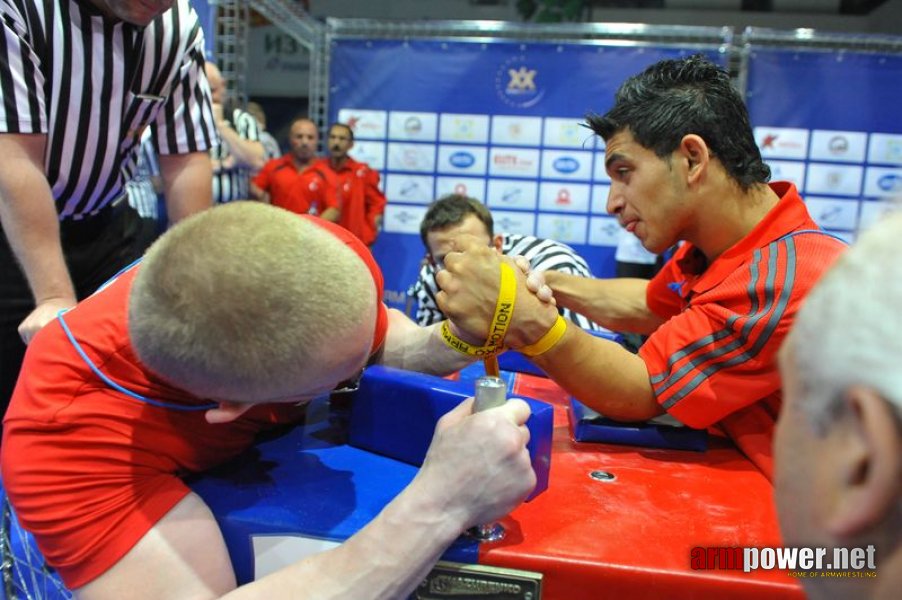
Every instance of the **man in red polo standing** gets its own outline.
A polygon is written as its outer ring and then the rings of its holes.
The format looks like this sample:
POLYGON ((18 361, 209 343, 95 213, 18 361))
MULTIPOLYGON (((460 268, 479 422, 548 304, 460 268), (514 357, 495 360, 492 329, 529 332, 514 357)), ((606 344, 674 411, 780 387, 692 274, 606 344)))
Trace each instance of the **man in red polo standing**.
POLYGON ((270 160, 256 176, 251 183, 251 195, 256 199, 299 214, 315 212, 322 218, 335 222, 339 215, 337 197, 338 181, 328 169, 310 169, 317 160, 316 154, 319 135, 315 123, 308 118, 298 118, 292 122, 289 133, 290 151, 281 157, 270 160))
POLYGON ((354 145, 353 131, 350 126, 342 123, 335 123, 330 128, 328 140, 329 159, 323 158, 313 164, 312 169, 324 173, 326 177, 333 174, 338 180, 337 198, 340 215, 337 222, 357 236, 362 241, 370 247, 375 242, 381 223, 386 201, 385 197, 378 187, 380 179, 379 173, 365 163, 356 161, 347 154, 354 145))

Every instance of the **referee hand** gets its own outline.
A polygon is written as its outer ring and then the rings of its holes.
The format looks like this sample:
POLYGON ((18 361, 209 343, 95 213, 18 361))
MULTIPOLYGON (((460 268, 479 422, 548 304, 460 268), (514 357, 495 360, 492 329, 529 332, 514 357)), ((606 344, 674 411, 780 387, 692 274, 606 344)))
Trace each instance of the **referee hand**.
POLYGON ((57 316, 60 310, 66 310, 75 306, 76 302, 74 299, 67 299, 55 298, 43 302, 37 305, 33 311, 22 321, 18 327, 18 332, 22 340, 25 344, 29 344, 38 331, 57 316))

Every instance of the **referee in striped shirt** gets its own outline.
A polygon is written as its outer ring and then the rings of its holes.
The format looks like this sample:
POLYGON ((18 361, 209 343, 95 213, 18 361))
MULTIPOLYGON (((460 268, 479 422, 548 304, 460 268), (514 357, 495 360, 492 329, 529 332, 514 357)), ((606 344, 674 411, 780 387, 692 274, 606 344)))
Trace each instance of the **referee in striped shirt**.
POLYGON ((207 152, 218 142, 213 121, 209 89, 203 70, 203 35, 196 14, 186 0, 7 0, 0 4, 3 31, 0 40, 0 222, 0 410, 5 412, 25 349, 25 344, 62 309, 68 309, 144 251, 137 239, 139 217, 125 200, 125 184, 135 172, 135 150, 146 126, 154 131, 169 217, 174 221, 211 205, 211 164, 207 152))

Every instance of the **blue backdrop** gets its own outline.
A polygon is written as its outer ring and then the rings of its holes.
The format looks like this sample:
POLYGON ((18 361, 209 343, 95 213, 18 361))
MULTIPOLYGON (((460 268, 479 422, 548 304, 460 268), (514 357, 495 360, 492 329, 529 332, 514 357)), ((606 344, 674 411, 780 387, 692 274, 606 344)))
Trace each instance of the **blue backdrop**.
POLYGON ((646 45, 614 46, 591 44, 522 43, 504 41, 378 40, 337 40, 331 50, 330 120, 351 123, 357 140, 351 155, 379 170, 388 201, 384 230, 373 249, 386 278, 386 299, 391 306, 403 307, 407 287, 414 282, 424 251, 417 228, 429 202, 447 193, 462 192, 482 200, 492 209, 498 231, 531 234, 568 243, 584 256, 597 276, 612 276, 619 225, 604 212, 609 181, 603 169, 603 149, 581 124, 588 113, 605 113, 613 103, 613 93, 623 80, 659 60, 705 51, 715 60, 724 62, 714 43, 708 48, 655 47, 646 45))
POLYGON ((774 179, 790 179, 798 185, 815 220, 823 227, 851 240, 859 230, 869 227, 890 208, 885 199, 902 195, 902 122, 897 103, 902 96, 902 56, 896 54, 780 48, 756 48, 753 41, 749 62, 747 102, 757 141, 763 155, 772 168, 774 179))

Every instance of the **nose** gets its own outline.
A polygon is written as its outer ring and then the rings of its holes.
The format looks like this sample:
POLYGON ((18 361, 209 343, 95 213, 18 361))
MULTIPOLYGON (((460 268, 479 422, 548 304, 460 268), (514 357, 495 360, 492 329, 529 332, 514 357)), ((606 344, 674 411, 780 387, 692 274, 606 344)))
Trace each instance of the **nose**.
POLYGON ((624 210, 625 203, 621 194, 617 192, 614 186, 612 185, 609 191, 606 203, 606 209, 609 214, 618 215, 624 210))

